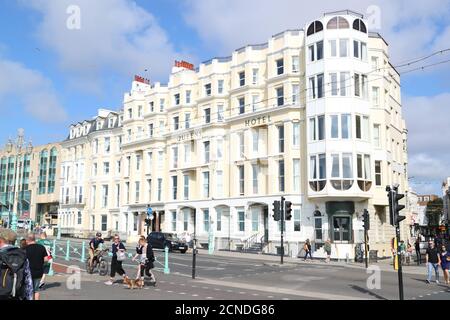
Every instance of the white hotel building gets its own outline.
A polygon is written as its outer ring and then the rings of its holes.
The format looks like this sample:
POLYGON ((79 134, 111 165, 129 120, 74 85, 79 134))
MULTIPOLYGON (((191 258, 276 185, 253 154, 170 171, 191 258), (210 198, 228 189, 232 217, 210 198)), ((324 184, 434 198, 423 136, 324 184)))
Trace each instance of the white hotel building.
POLYGON ((272 203, 282 196, 293 203, 293 219, 286 222, 285 251, 293 255, 297 254, 307 238, 313 242, 316 256, 323 255, 321 245, 330 237, 333 257, 353 257, 355 244, 363 242, 362 211, 368 208, 371 220, 370 249, 378 250, 378 256, 389 256, 394 229, 389 224, 389 217, 386 185, 398 182, 401 191, 407 190, 407 131, 402 115, 399 74, 389 62, 388 45, 378 33, 370 33, 362 16, 349 10, 327 14, 309 23, 302 30, 289 30, 275 35, 263 44, 245 46, 233 52, 231 56, 204 62, 195 70, 184 64, 173 68, 168 85, 152 84, 140 77, 133 82, 131 91, 125 95, 122 112, 101 114, 94 120, 72 126, 70 137, 63 144, 68 157, 62 167, 84 166, 84 171, 61 188, 83 187, 82 205, 67 206, 67 212, 81 212, 75 228, 78 232, 117 231, 132 239, 146 231, 143 223, 148 205, 157 213, 151 229, 180 234, 184 232, 196 233, 200 243, 208 243, 208 238, 213 237, 216 249, 233 249, 261 246, 263 252, 275 253, 280 244, 280 224, 273 221, 272 203), (108 117, 117 119, 117 123, 108 128, 108 117), (114 150, 106 152, 105 138, 114 150), (109 169, 105 171, 104 166, 108 161, 109 169))

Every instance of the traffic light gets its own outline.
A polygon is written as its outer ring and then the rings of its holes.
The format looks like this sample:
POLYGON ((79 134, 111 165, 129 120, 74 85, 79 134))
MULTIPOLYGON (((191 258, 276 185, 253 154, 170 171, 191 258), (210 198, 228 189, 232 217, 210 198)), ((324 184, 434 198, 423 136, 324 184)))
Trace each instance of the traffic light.
POLYGON ((400 211, 405 208, 405 205, 403 205, 399 204, 399 200, 400 200, 406 196, 403 194, 399 194, 397 188, 394 188, 395 192, 394 203, 394 214, 396 218, 396 222, 397 224, 404 220, 407 217, 400 215, 400 211))
POLYGON ((370 220, 369 213, 367 209, 364 209, 363 216, 364 229, 367 230, 371 229, 370 228, 370 220))
POLYGON ((273 215, 274 220, 276 221, 280 221, 281 219, 281 206, 280 201, 274 201, 273 204, 273 209, 272 209, 274 214, 273 215))
POLYGON ((146 226, 150 226, 151 224, 151 219, 147 218, 146 217, 145 222, 146 226))
POLYGON ((286 221, 290 221, 292 217, 292 202, 288 201, 285 201, 285 219, 286 221))
POLYGON ((388 192, 389 203, 390 223, 392 226, 396 226, 402 221, 405 219, 405 216, 400 215, 400 211, 405 208, 405 206, 398 203, 401 199, 405 197, 405 195, 403 194, 399 194, 398 191, 398 187, 390 188, 389 185, 386 189, 388 192))

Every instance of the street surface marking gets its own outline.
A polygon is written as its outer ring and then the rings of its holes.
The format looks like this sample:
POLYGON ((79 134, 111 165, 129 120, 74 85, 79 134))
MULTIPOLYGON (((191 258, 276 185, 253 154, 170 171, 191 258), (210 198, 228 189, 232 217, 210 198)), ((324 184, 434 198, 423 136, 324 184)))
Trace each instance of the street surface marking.
MULTIPOLYGON (((361 297, 349 296, 316 292, 309 291, 295 290, 285 288, 269 287, 261 285, 256 285, 245 283, 233 282, 208 279, 203 279, 198 282, 208 283, 207 284, 225 287, 231 287, 243 289, 253 290, 255 291, 275 293, 287 295, 307 297, 319 299, 342 300, 367 300, 367 297, 361 297)), ((238 293, 243 294, 242 291, 238 293)))

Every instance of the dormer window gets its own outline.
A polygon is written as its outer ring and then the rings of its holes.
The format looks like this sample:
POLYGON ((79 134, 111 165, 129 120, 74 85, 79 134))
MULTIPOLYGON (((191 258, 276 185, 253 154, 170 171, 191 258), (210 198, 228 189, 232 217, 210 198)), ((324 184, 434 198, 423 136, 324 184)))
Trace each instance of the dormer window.
POLYGON ((311 23, 307 30, 307 36, 309 36, 315 33, 317 33, 323 30, 323 24, 319 21, 313 21, 315 22, 311 23))
POLYGON ((365 24, 364 23, 361 19, 356 19, 353 23, 353 29, 356 30, 361 31, 359 32, 367 33, 367 29, 365 24))
POLYGON ((330 20, 329 21, 327 25, 327 29, 348 29, 349 27, 349 23, 344 17, 338 16, 339 17, 335 17, 330 20))
POLYGON ((108 127, 111 128, 114 126, 114 121, 115 119, 114 118, 110 118, 109 120, 108 127))
POLYGON ((102 127, 102 122, 98 121, 96 124, 96 130, 100 130, 102 127))

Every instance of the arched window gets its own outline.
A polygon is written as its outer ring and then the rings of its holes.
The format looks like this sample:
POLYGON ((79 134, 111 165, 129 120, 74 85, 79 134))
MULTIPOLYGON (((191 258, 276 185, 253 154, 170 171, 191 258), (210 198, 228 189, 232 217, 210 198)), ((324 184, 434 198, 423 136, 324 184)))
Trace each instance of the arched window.
POLYGON ((327 25, 327 29, 348 29, 349 27, 349 22, 343 17, 340 16, 330 19, 327 25))
POLYGON ((323 30, 323 24, 319 21, 313 21, 315 22, 311 23, 307 30, 307 36, 309 36, 315 33, 319 32, 323 30))
POLYGON ((358 19, 355 19, 353 23, 353 29, 363 32, 363 33, 367 33, 367 29, 366 26, 362 20, 358 19))

